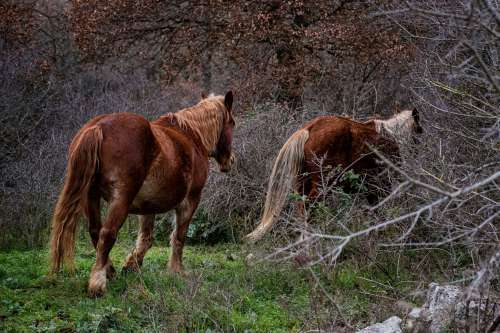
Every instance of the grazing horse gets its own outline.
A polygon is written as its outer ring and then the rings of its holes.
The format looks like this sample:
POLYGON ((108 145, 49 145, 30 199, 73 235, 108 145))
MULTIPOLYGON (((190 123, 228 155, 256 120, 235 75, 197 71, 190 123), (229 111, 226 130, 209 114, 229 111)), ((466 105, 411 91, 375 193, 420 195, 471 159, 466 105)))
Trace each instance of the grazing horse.
POLYGON ((124 270, 138 270, 148 249, 152 246, 154 221, 154 215, 176 209, 176 226, 171 236, 172 250, 168 268, 174 272, 182 272, 182 252, 187 229, 200 200, 201 193, 208 175, 210 156, 216 159, 222 172, 228 172, 234 160, 232 149, 232 134, 235 123, 232 115, 233 93, 229 92, 224 96, 211 96, 204 98, 195 106, 167 114, 152 122, 139 115, 128 113, 119 113, 95 117, 82 127, 74 137, 70 147, 66 179, 54 212, 50 244, 52 272, 57 272, 64 261, 72 269, 74 256, 76 223, 81 212, 85 213, 92 242, 96 250, 96 261, 91 272, 88 287, 90 296, 99 296, 106 292, 106 279, 113 276, 115 271, 109 258, 109 254, 115 242, 119 230, 129 213, 139 214, 140 229, 135 247, 126 260, 124 270), (102 225, 100 214, 100 201, 102 197, 108 202, 108 214, 102 225))
POLYGON ((419 123, 419 116, 417 110, 404 110, 387 120, 373 119, 363 123, 357 122, 348 118, 332 116, 324 116, 315 118, 293 134, 282 147, 275 162, 270 179, 262 218, 260 223, 256 229, 245 237, 246 241, 253 242, 260 240, 273 224, 283 207, 288 193, 294 187, 298 192, 307 196, 310 202, 318 196, 318 187, 321 183, 320 166, 317 162, 317 157, 324 157, 323 166, 335 167, 340 166, 347 170, 351 169, 356 172, 366 174, 376 169, 380 164, 370 149, 370 145, 377 147, 386 155, 398 155, 400 146, 406 144, 412 137, 412 133, 421 133, 422 129, 419 123))

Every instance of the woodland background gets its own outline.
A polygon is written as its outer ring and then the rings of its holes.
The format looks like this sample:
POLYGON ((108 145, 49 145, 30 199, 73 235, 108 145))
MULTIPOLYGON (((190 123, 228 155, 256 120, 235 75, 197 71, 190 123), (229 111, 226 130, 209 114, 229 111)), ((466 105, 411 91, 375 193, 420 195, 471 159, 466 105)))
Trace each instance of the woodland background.
MULTIPOLYGON (((239 161, 229 176, 213 171, 188 236, 193 243, 236 242, 257 224, 273 160, 285 139, 306 121, 318 115, 333 114, 364 120, 376 116, 389 117, 396 108, 418 108, 425 132, 418 145, 405 148, 403 165, 390 167, 386 174, 394 191, 375 209, 367 209, 362 176, 350 174, 346 177, 359 187, 359 194, 348 194, 330 183, 310 213, 317 222, 307 226, 295 218, 291 207, 285 212, 264 245, 273 260, 285 260, 305 249, 314 254, 308 260, 329 272, 344 260, 354 260, 356 265, 373 264, 385 270, 396 261, 421 276, 435 275, 440 280, 491 286, 500 255, 499 250, 500 80, 500 4, 495 0, 394 1, 390 0, 270 1, 49 0, 0 1, 0 249, 44 248, 52 210, 63 180, 68 143, 79 128, 89 119, 102 113, 135 112, 152 119, 196 103, 204 91, 222 94, 231 89, 235 93, 237 126, 233 145, 239 161), (310 242, 295 245, 290 230, 301 230, 310 235, 310 242), (394 261, 381 263, 383 256, 390 256, 394 261)), ((168 216, 158 217, 157 240, 166 241, 170 225, 168 216)), ((134 217, 122 233, 135 234, 134 217)))

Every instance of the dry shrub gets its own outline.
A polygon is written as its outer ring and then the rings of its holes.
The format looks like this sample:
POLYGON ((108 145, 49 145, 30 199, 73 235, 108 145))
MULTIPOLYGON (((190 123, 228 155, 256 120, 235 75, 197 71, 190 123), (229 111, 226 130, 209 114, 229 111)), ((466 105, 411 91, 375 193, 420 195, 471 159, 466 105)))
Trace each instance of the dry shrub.
POLYGON ((174 89, 164 89, 153 83, 140 71, 126 76, 103 66, 96 68, 88 67, 79 68, 63 78, 54 76, 48 78, 42 83, 34 84, 32 80, 23 79, 27 67, 22 63, 6 58, 1 58, 6 62, 0 63, 11 74, 10 80, 3 81, 0 87, 1 103, 5 108, 2 114, 2 139, 1 153, 3 157, 0 167, 0 196, 2 203, 0 210, 0 227, 5 236, 0 239, 0 247, 30 247, 45 243, 47 225, 65 173, 67 148, 72 137, 81 126, 96 115, 118 112, 132 112, 141 114, 152 120, 165 113, 174 111, 192 104, 200 98, 193 94, 193 84, 180 84, 174 89))
MULTIPOLYGON (((420 38, 419 61, 412 70, 405 84, 422 115, 422 122, 425 133, 414 150, 405 151, 402 165, 390 165, 393 182, 393 193, 375 210, 363 210, 364 197, 352 196, 344 206, 340 194, 324 198, 320 205, 309 212, 315 223, 304 224, 304 220, 298 220, 289 209, 283 214, 281 226, 275 230, 274 244, 279 244, 274 254, 278 258, 290 258, 302 253, 309 253, 305 265, 321 264, 331 270, 347 259, 361 261, 361 265, 378 264, 392 257, 421 281, 415 288, 425 288, 430 276, 443 281, 460 281, 464 285, 474 278, 471 288, 485 300, 497 300, 500 291, 493 277, 497 267, 500 212, 499 165, 498 145, 500 141, 498 104, 500 95, 498 76, 498 9, 489 2, 468 1, 460 4, 450 1, 443 7, 432 3, 408 2, 394 11, 381 11, 379 15, 389 15, 409 33, 409 38, 420 38), (291 230, 303 232, 306 242, 296 242, 297 238, 286 235, 291 230), (410 252, 423 254, 409 256, 410 252)), ((472 315, 477 325, 470 322, 465 329, 480 332, 495 329, 482 324, 487 317, 491 322, 500 323, 499 315, 489 313, 491 306, 472 315)))
POLYGON ((276 155, 282 144, 300 122, 292 117, 289 112, 278 105, 269 103, 257 106, 252 110, 237 116, 233 148, 237 157, 237 161, 229 175, 212 172, 203 196, 202 206, 209 212, 212 218, 222 223, 230 223, 234 222, 238 224, 231 226, 239 233, 249 230, 259 215, 266 188, 267 179, 276 155))

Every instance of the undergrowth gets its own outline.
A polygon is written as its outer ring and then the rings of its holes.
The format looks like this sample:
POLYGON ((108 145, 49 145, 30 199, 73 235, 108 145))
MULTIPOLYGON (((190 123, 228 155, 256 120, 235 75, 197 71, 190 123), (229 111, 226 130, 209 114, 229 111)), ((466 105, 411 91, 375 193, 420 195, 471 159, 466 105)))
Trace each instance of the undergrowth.
MULTIPOLYGON (((169 274, 166 268, 170 248, 157 245, 148 252, 141 273, 120 274, 108 283, 107 293, 103 298, 93 299, 88 297, 86 288, 90 269, 95 259, 95 252, 90 243, 80 237, 77 249, 75 274, 63 272, 54 278, 48 277, 47 249, 0 252, 0 332, 299 332, 313 329, 331 331, 342 327, 334 305, 324 291, 330 295, 340 307, 343 317, 358 328, 394 313, 394 304, 419 283, 412 274, 389 255, 378 258, 371 264, 362 263, 354 259, 358 250, 348 248, 341 262, 332 270, 319 266, 312 269, 299 267, 293 260, 282 262, 256 261, 249 265, 245 258, 249 251, 264 251, 266 244, 250 249, 240 244, 227 243, 211 246, 205 245, 185 246, 184 262, 187 274, 183 276, 169 274)), ((134 242, 126 235, 113 248, 111 257, 117 271, 134 242)))

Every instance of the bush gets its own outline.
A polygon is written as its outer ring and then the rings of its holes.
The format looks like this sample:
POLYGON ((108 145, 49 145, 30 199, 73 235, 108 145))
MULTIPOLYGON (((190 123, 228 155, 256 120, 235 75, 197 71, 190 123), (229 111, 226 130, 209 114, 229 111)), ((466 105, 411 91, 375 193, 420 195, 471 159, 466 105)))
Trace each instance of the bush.
POLYGON ((229 226, 229 221, 225 220, 217 220, 211 219, 206 211, 201 206, 195 214, 189 226, 187 233, 187 239, 189 243, 194 244, 199 243, 212 244, 222 242, 235 241, 234 237, 229 226))

